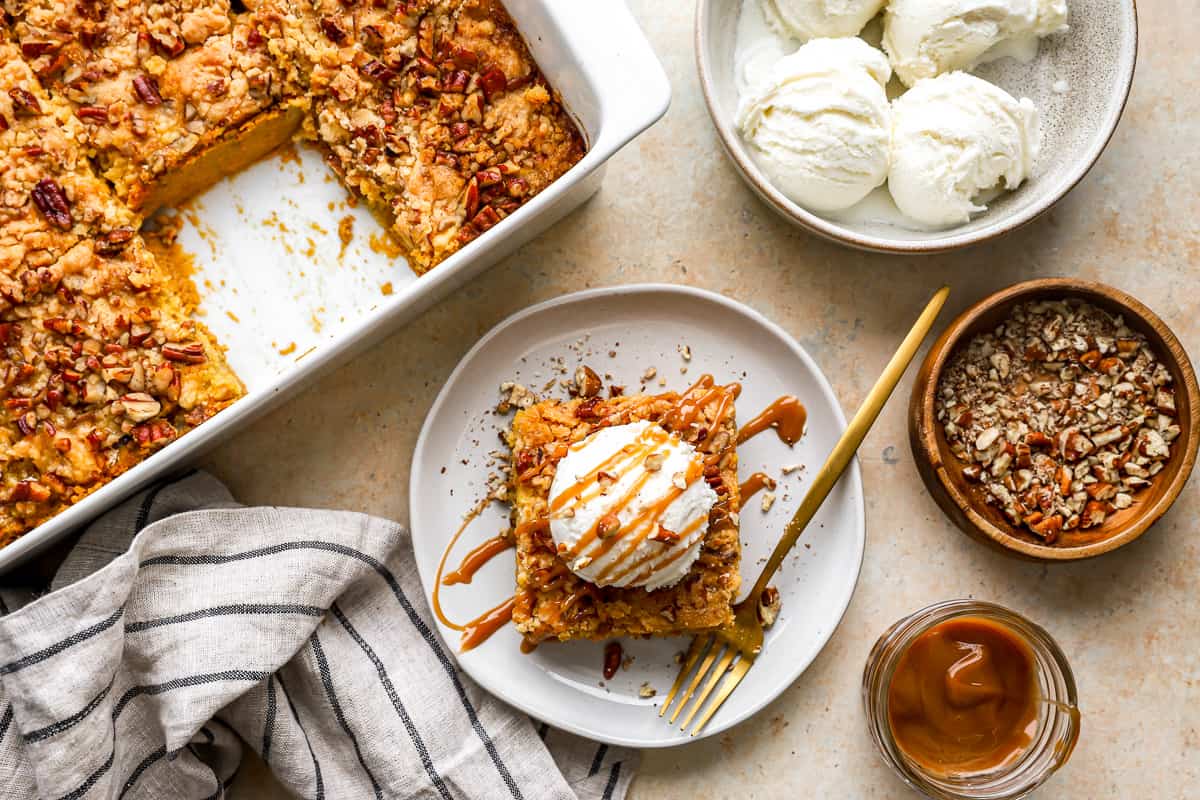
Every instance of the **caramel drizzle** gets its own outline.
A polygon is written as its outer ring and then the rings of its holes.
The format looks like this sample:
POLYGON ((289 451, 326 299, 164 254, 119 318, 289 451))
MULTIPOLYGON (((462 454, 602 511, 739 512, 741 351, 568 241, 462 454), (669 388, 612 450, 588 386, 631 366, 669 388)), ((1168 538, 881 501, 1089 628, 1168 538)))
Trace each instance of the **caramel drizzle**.
MULTIPOLYGON (((467 623, 461 624, 451 621, 445 614, 440 601, 440 590, 442 586, 470 582, 476 572, 492 558, 514 546, 513 540, 503 536, 499 536, 489 539, 469 552, 458 569, 443 577, 447 560, 464 531, 483 511, 492 500, 486 497, 478 503, 465 518, 448 543, 439 562, 433 589, 433 610, 439 621, 449 629, 461 632, 460 649, 465 652, 476 647, 511 620, 514 607, 520 595, 514 595, 499 605, 467 623)), ((531 531, 548 524, 548 520, 536 520, 531 523, 525 523, 531 531)))
POLYGON ((549 508, 551 513, 559 511, 571 500, 575 500, 574 505, 577 506, 597 496, 604 490, 601 486, 589 495, 584 494, 589 487, 599 487, 598 477, 601 472, 619 475, 626 470, 618 470, 618 465, 629 465, 626 469, 633 468, 631 462, 635 460, 640 464, 650 455, 649 448, 665 442, 669 435, 666 431, 655 426, 649 426, 631 443, 625 446, 584 475, 578 478, 576 482, 551 500, 549 508))
MULTIPOLYGON (((650 553, 645 555, 614 576, 611 582, 619 585, 625 578, 636 570, 647 569, 638 572, 631 582, 643 582, 651 577, 655 571, 661 570, 680 558, 689 550, 691 546, 683 546, 655 563, 649 563, 660 557, 662 553, 650 553)), ((679 533, 679 543, 682 545, 708 521, 704 516, 695 520, 679 533)), ((608 572, 620 564, 620 558, 602 570, 600 578, 606 578, 608 572)))
POLYGON ((519 595, 513 595, 504 602, 458 629, 463 632, 460 642, 460 650, 464 652, 469 651, 488 639, 494 633, 510 621, 519 595))
MULTIPOLYGON (((684 474, 684 489, 673 485, 668 492, 607 538, 599 538, 598 523, 588 530, 571 549, 561 554, 566 561, 573 561, 585 555, 593 560, 607 556, 620 541, 624 548, 597 576, 597 581, 608 581, 616 574, 614 583, 649 565, 644 578, 651 576, 654 570, 666 566, 688 551, 686 545, 664 559, 659 558, 667 546, 620 569, 642 543, 654 532, 657 521, 669 506, 689 487, 703 476, 706 467, 716 464, 725 453, 719 452, 706 455, 690 464, 684 474)), ((641 466, 660 444, 676 436, 669 434, 659 424, 646 428, 634 442, 618 451, 551 500, 550 515, 563 512, 570 501, 574 509, 607 491, 599 479, 601 473, 612 474, 617 484, 631 470, 641 466)), ((686 390, 658 422, 677 430, 685 430, 695 423, 700 414, 713 403, 717 404, 709 427, 697 447, 702 449, 710 444, 730 413, 742 387, 736 383, 718 387, 712 375, 705 374, 686 390)), ((653 473, 645 471, 624 493, 610 510, 610 514, 617 515, 631 503, 653 473)), ((707 521, 703 518, 692 522, 679 537, 684 544, 707 521)), ((582 441, 571 445, 572 450, 580 449, 582 441)))
POLYGON ((514 547, 515 543, 508 537, 502 535, 486 540, 468 553, 458 568, 446 575, 442 582, 446 586, 471 583, 476 572, 498 554, 514 547))
MULTIPOLYGON (((612 575, 612 571, 621 565, 656 529, 657 521, 667 509, 686 489, 681 489, 677 486, 673 486, 668 492, 654 504, 649 506, 622 529, 628 532, 623 538, 615 534, 588 554, 594 559, 605 556, 612 550, 618 539, 622 539, 628 546, 603 568, 597 576, 597 581, 608 581, 612 575)), ((688 488, 703 475, 703 468, 700 462, 694 461, 689 465, 684 481, 688 488)), ((702 517, 689 525, 688 532, 694 532, 707 518, 702 517)), ((685 539, 684 533, 680 532, 680 543, 685 539)), ((670 545, 664 544, 664 549, 670 545)))
POLYGON ((807 418, 806 410, 797 397, 785 395, 774 401, 756 417, 743 425, 738 435, 737 444, 742 444, 768 428, 774 428, 780 439, 789 446, 794 445, 803 435, 807 418))
POLYGON ((763 489, 773 485, 775 481, 765 473, 761 472, 755 472, 742 482, 739 488, 739 495, 740 499, 743 504, 751 497, 763 489))

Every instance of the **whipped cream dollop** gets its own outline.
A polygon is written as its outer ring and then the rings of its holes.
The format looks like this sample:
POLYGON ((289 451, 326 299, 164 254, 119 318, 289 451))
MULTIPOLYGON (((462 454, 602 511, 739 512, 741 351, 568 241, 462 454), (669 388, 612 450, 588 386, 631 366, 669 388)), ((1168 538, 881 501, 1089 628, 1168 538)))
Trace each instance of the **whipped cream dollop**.
POLYGON ((956 70, 969 70, 980 64, 1006 56, 1027 60, 1035 55, 1039 38, 1064 31, 1068 28, 1068 0, 889 0, 884 22, 883 45, 899 78, 910 87, 919 80, 956 70))
POLYGON ((641 587, 650 590, 671 586, 683 578, 699 556, 710 513, 719 497, 703 478, 703 455, 690 445, 652 422, 643 421, 605 428, 572 445, 559 464, 549 494, 551 535, 560 554, 574 574, 598 586, 641 587))
POLYGON ((1026 97, 1019 100, 993 84, 966 73, 955 72, 919 82, 894 102, 889 190, 898 208, 913 219, 933 227, 946 227, 967 222, 973 214, 986 210, 981 195, 988 190, 1014 189, 1031 175, 1040 145, 1037 108, 1026 97))
POLYGON ((891 110, 884 90, 892 71, 883 53, 857 38, 814 39, 776 62, 768 73, 744 95, 734 121, 765 173, 784 194, 812 211, 832 211, 852 207, 888 177, 891 110))

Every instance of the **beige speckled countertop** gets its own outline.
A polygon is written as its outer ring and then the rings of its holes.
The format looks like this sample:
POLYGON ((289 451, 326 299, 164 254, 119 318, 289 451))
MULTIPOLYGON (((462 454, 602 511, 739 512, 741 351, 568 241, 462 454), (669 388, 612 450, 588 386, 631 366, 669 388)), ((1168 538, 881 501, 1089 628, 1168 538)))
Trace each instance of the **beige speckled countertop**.
MULTIPOLYGON (((601 193, 556 228, 368 353, 296 398, 211 457, 208 464, 244 502, 344 507, 405 520, 410 459, 419 426, 439 386, 472 343, 496 322, 526 305, 581 288, 644 281, 681 282, 719 291, 755 307, 792 332, 824 368, 848 412, 855 408, 930 291, 944 281, 954 286, 945 322, 967 304, 1010 283, 1037 276, 1070 275, 1102 280, 1133 292, 1166 319, 1193 354, 1200 354, 1200 147, 1200 49, 1200 16, 1194 0, 1152 0, 1141 4, 1141 54, 1131 101, 1116 137, 1095 169, 1053 213, 1008 238, 954 256, 900 259, 852 252, 800 233, 777 218, 743 185, 722 153, 703 106, 692 54, 692 2, 630 1, 674 83, 674 102, 665 119, 613 160, 601 193)), ((868 549, 857 593, 837 634, 808 671, 761 715, 721 736, 687 747, 645 754, 633 797, 912 797, 879 760, 868 738, 859 699, 859 680, 866 654, 879 633, 896 618, 933 601, 966 595, 1009 605, 1044 625, 1070 654, 1085 715, 1082 738, 1070 764, 1039 795, 1053 798, 1194 797, 1200 786, 1200 549, 1193 521, 1200 512, 1200 482, 1194 479, 1175 508, 1146 537, 1117 553, 1091 562, 1052 567, 1010 561, 964 538, 945 520, 919 481, 907 443, 904 414, 910 374, 861 450, 867 498, 868 549)), ((256 767, 239 782, 241 796, 262 797, 269 782, 256 767)))

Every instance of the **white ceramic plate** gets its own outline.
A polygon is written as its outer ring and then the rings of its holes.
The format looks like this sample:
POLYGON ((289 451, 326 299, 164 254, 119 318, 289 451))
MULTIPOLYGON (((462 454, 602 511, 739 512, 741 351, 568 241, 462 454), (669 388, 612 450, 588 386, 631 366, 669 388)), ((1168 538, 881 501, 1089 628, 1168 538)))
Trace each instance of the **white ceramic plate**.
MULTIPOLYGON (((651 366, 659 375, 645 386, 647 392, 684 389, 707 371, 723 382, 737 379, 744 387, 736 409, 740 420, 748 419, 782 394, 797 394, 809 411, 808 432, 793 449, 766 432, 739 448, 742 479, 759 469, 777 477, 784 466, 805 465, 780 481, 775 505, 765 514, 756 496, 741 513, 743 587, 748 588, 809 484, 846 424, 833 392, 815 363, 791 336, 753 310, 716 294, 678 286, 644 285, 585 291, 526 309, 498 325, 467 354, 447 382, 429 412, 415 450, 410 489, 412 539, 425 594, 430 600, 438 563, 447 542, 486 491, 490 453, 502 448, 497 435, 511 419, 494 414, 500 383, 514 379, 536 391, 552 379, 568 378, 582 362, 632 393, 642 386, 641 378, 651 366), (678 347, 691 347, 692 359, 685 362, 678 347)), ((503 700, 556 727, 605 742, 640 747, 665 747, 693 740, 657 717, 656 707, 676 676, 675 654, 687 648, 688 639, 624 640, 623 646, 632 663, 607 682, 602 677, 603 642, 549 643, 524 656, 515 627, 507 626, 478 648, 457 655, 460 666, 476 681, 503 700), (659 696, 643 700, 638 691, 647 682, 659 696)), ((775 580, 783 599, 782 615, 767 636, 765 651, 739 687, 701 734, 708 737, 742 721, 772 701, 804 671, 832 635, 849 602, 860 571, 865 539, 861 476, 856 462, 835 488, 775 580)), ((466 622, 505 600, 514 590, 514 557, 509 550, 479 572, 471 585, 447 587, 441 594, 441 605, 452 620, 466 622)), ((454 565, 468 549, 507 527, 507 507, 495 502, 468 526, 447 563, 454 565)), ((442 635, 456 652, 460 634, 441 626, 442 635)))

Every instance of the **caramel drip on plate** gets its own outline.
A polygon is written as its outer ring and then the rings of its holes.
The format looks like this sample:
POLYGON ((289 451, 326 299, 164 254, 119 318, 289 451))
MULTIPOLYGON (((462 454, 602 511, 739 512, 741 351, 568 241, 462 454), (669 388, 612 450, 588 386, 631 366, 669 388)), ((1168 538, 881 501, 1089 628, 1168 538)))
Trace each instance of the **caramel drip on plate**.
POLYGON ((446 586, 458 584, 470 584, 476 572, 498 554, 514 547, 514 542, 506 536, 497 536, 486 540, 467 554, 458 568, 446 575, 442 582, 446 586))
MULTIPOLYGON (((514 595, 501 604, 466 624, 455 623, 446 616, 440 603, 440 590, 442 586, 470 582, 476 572, 490 559, 512 547, 514 542, 507 537, 499 536, 489 539, 469 552, 458 569, 443 578, 447 559, 467 527, 480 515, 490 502, 492 498, 485 498, 478 503, 464 519, 459 528, 450 539, 439 562, 433 589, 433 610, 439 621, 449 629, 462 632, 461 649, 464 652, 478 646, 510 620, 519 595, 514 595)), ((544 520, 538 520, 528 524, 532 530, 549 522, 544 520)))
POLYGON ((774 484, 774 479, 762 472, 755 472, 742 482, 739 488, 739 493, 740 499, 743 504, 751 497, 763 489, 774 484))
POLYGON ((474 620, 459 628, 463 633, 460 643, 462 652, 468 651, 485 641, 493 634, 511 620, 518 595, 514 595, 474 620))
POLYGON ((795 396, 785 395, 775 400, 755 418, 744 424, 740 430, 737 443, 741 444, 769 428, 774 428, 780 439, 790 446, 799 441, 803 434, 807 417, 805 408, 795 396))
POLYGON ((467 514, 460 526, 450 539, 440 559, 432 592, 433 606, 434 613, 443 624, 453 630, 462 630, 463 626, 458 625, 450 621, 443 612, 440 601, 440 591, 443 581, 443 574, 447 559, 459 539, 466 529, 483 511, 492 500, 489 498, 484 498, 467 514))

